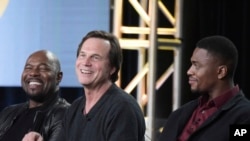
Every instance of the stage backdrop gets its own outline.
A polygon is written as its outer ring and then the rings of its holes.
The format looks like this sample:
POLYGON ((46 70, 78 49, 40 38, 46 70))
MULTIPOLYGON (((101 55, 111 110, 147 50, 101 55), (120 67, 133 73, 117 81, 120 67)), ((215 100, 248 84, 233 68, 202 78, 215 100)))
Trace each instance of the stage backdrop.
POLYGON ((96 29, 109 31, 109 21, 110 7, 109 0, 0 0, 0 79, 0 86, 20 86, 20 78, 27 57, 34 51, 42 49, 47 49, 53 51, 59 58, 61 60, 62 70, 64 74, 63 80, 60 86, 67 87, 78 87, 79 85, 75 73, 74 64, 75 66, 76 52, 79 42, 85 34, 91 30, 96 29))

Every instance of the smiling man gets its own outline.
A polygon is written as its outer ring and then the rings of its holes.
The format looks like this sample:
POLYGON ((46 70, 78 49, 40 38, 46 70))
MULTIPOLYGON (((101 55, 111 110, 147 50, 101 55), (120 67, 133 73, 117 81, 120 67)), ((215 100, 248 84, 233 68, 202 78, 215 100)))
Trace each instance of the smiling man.
POLYGON ((10 106, 5 108, 0 114, 0 141, 21 141, 25 134, 31 131, 35 131, 40 133, 46 141, 53 139, 59 132, 59 130, 61 127, 61 120, 63 116, 66 109, 71 105, 63 99, 59 97, 59 85, 63 77, 63 73, 61 72, 60 63, 58 59, 52 52, 44 50, 39 51, 35 52, 29 56, 24 67, 21 79, 22 87, 26 94, 27 94, 28 100, 27 102, 10 106))
POLYGON ((189 77, 189 82, 192 92, 199 93, 201 96, 197 99, 190 102, 184 105, 172 113, 168 118, 167 122, 161 135, 159 141, 229 141, 230 135, 230 125, 237 124, 235 125, 250 124, 250 104, 248 99, 244 95, 237 84, 234 84, 234 76, 238 61, 238 53, 234 44, 226 37, 217 35, 204 38, 198 42, 191 58, 191 65, 187 73, 189 77))
MULTIPOLYGON (((103 31, 95 30, 89 32, 82 40, 79 45, 77 51, 77 57, 75 67, 76 72, 79 82, 83 86, 84 90, 83 96, 74 101, 71 106, 67 111, 63 120, 61 133, 55 141, 144 141, 145 128, 145 122, 143 113, 135 98, 124 91, 115 84, 115 82, 118 78, 118 73, 120 69, 122 61, 122 50, 117 38, 110 33, 103 31)), ((35 132, 31 132, 24 137, 23 141, 42 141, 44 138, 35 132)))
POLYGON ((122 50, 117 38, 109 32, 95 30, 88 33, 82 40, 78 47, 75 68, 79 83, 84 87, 84 93, 82 97, 73 102, 71 107, 67 110, 65 118, 63 121, 63 126, 61 134, 58 141, 78 141, 82 140, 95 141, 144 141, 145 125, 144 117, 140 107, 135 98, 124 91, 115 85, 115 82, 118 78, 118 73, 120 69, 122 61, 122 50))

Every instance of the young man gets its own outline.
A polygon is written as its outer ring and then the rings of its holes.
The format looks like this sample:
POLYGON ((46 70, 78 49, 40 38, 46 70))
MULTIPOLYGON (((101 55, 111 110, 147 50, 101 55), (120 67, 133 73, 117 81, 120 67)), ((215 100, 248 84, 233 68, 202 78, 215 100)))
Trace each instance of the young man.
POLYGON ((238 85, 235 85, 233 80, 238 60, 238 54, 235 46, 228 38, 221 36, 211 36, 202 39, 198 42, 191 58, 191 62, 192 64, 187 73, 189 77, 189 83, 192 91, 202 94, 199 98, 184 105, 180 108, 172 113, 169 117, 161 135, 159 141, 229 141, 230 134, 229 133, 230 125, 235 124, 250 124, 250 103, 244 96, 243 92, 240 90, 238 85))
POLYGON ((61 121, 64 114, 69 105, 65 100, 59 97, 59 84, 62 79, 63 75, 61 71, 60 64, 58 58, 51 52, 43 50, 32 53, 28 58, 24 67, 21 79, 22 88, 26 93, 28 98, 27 102, 10 106, 5 108, 0 114, 0 141, 21 141, 24 135, 30 131, 34 131, 39 132, 43 136, 46 141, 54 138, 59 132, 58 132, 61 127, 61 121))
MULTIPOLYGON (((145 125, 144 116, 135 98, 128 94, 118 87, 114 83, 118 78, 118 73, 120 69, 122 60, 122 51, 116 37, 111 34, 104 31, 91 31, 84 37, 79 46, 77 52, 77 58, 75 66, 77 76, 84 89, 84 95, 72 103, 72 106, 66 112, 61 133, 55 141, 84 141, 82 140, 91 141, 144 141, 145 125)), ((43 139, 38 134, 33 132, 26 136, 23 141, 31 141, 27 139, 43 139)))

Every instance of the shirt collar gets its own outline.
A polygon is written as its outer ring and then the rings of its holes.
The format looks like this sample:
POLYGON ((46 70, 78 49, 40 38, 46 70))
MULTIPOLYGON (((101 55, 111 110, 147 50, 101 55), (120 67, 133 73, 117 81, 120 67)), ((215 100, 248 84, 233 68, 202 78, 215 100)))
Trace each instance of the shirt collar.
POLYGON ((211 106, 217 106, 215 107, 219 108, 223 105, 229 100, 237 94, 239 93, 239 89, 238 85, 237 85, 232 88, 233 89, 228 90, 221 95, 209 101, 207 100, 209 100, 209 96, 207 95, 202 95, 199 99, 199 105, 202 106, 205 104, 210 107, 211 106))

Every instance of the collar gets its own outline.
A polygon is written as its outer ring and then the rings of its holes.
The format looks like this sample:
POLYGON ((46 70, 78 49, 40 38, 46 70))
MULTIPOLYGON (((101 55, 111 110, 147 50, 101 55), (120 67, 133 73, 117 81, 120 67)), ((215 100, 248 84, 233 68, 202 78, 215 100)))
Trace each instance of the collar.
POLYGON ((237 94, 239 93, 239 86, 237 85, 233 87, 233 88, 226 91, 221 95, 211 100, 207 100, 209 99, 209 97, 206 93, 206 95, 202 95, 199 99, 199 106, 202 106, 206 104, 206 105, 210 107, 214 106, 218 108, 219 108, 223 105, 233 97, 237 94))

